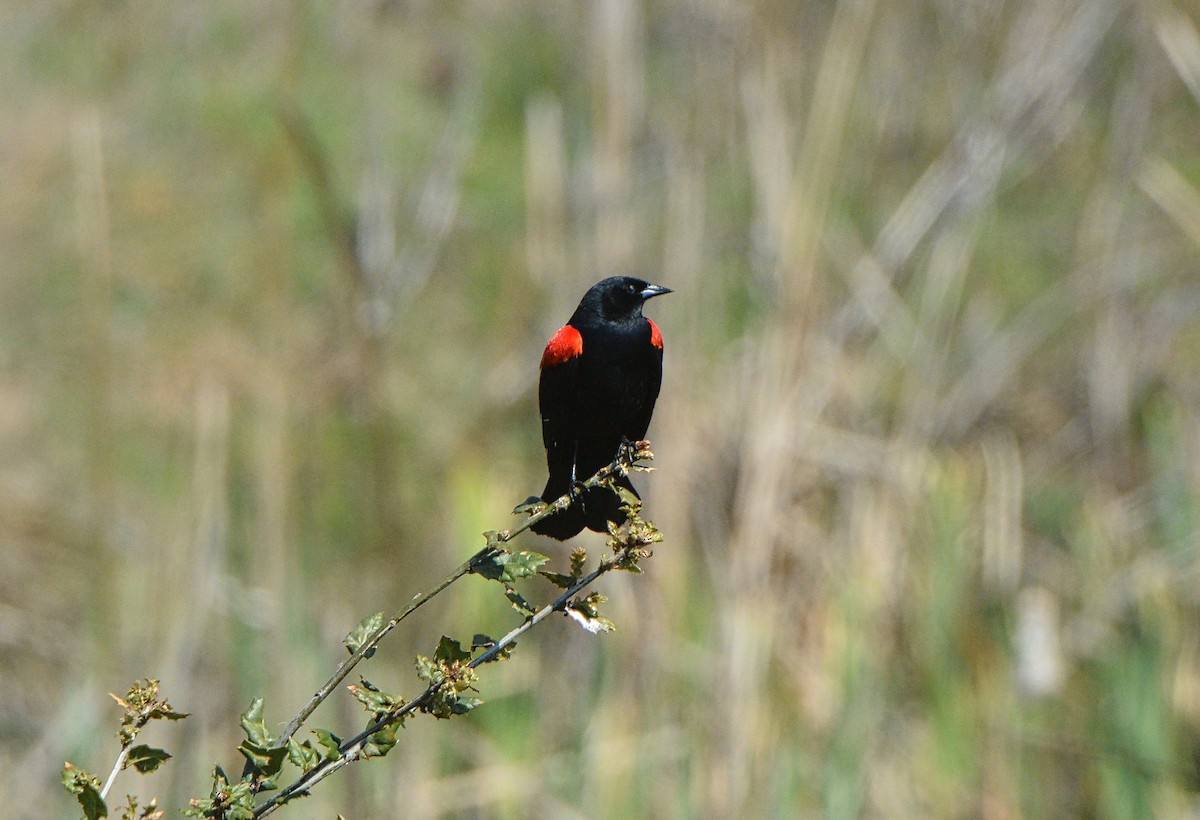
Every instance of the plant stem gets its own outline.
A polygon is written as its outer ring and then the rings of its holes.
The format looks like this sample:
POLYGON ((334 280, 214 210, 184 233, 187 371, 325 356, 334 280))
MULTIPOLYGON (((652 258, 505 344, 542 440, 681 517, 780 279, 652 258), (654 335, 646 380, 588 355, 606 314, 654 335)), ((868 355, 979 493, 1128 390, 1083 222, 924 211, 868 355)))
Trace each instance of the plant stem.
MULTIPOLYGON (((359 758, 363 744, 375 733, 425 705, 446 682, 431 685, 415 699, 387 713, 352 738, 343 742, 339 748, 339 758, 324 760, 256 809, 254 818, 264 817, 270 814, 287 800, 309 789, 334 772, 359 758)), ((582 577, 553 601, 528 618, 468 664, 468 668, 473 669, 496 658, 501 652, 515 644, 516 639, 554 612, 565 609, 571 598, 604 574, 614 569, 628 553, 631 548, 627 547, 618 551, 590 573, 582 577)))
POLYGON ((132 742, 123 745, 111 771, 103 787, 100 792, 101 799, 106 799, 118 773, 122 770, 132 747, 132 742))
POLYGON ((495 549, 489 546, 482 549, 429 589, 413 597, 407 605, 397 612, 339 666, 328 681, 319 689, 285 728, 275 745, 284 746, 318 707, 338 686, 358 663, 371 652, 388 632, 419 608, 471 570, 476 563, 495 549))
MULTIPOLYGON (((516 527, 498 532, 488 544, 429 589, 416 595, 375 632, 335 670, 333 674, 287 725, 275 743, 277 747, 285 746, 304 723, 350 673, 359 662, 365 658, 392 629, 423 605, 473 569, 478 563, 498 549, 498 545, 506 543, 539 521, 570 506, 573 501, 571 494, 566 494, 532 515, 528 516, 516 527)), ((596 488, 616 475, 624 474, 638 462, 654 458, 647 442, 640 442, 626 447, 622 447, 613 462, 604 467, 582 484, 583 489, 596 488)))

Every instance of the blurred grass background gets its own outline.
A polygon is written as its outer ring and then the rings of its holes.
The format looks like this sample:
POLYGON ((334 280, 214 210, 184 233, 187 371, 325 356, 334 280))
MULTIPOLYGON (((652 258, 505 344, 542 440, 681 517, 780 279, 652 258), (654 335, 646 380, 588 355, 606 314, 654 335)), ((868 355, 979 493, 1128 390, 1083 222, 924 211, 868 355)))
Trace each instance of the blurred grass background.
MULTIPOLYGON (((123 775, 114 792, 156 793, 172 807, 204 792, 213 761, 236 770, 237 714, 259 693, 281 726, 345 654, 338 641, 364 614, 394 607, 456 565, 545 478, 534 388, 540 347, 595 279, 630 270, 679 292, 650 306, 667 339, 665 386, 651 433, 659 470, 643 480, 648 514, 668 535, 643 577, 604 580, 618 634, 595 639, 561 618, 528 636, 511 661, 483 676, 484 708, 453 722, 413 721, 392 755, 329 779, 290 816, 633 817, 1182 817, 1200 813, 1200 466, 1200 149, 1200 8, 1119 0, 505 3, 459 2, 142 3, 51 1, 0 5, 0 772, 0 805, 31 818, 74 814, 56 779, 64 758, 105 773, 114 756, 117 711, 104 694, 151 674, 189 721, 147 731, 177 756, 154 781, 123 775)), ((363 673, 386 690, 416 692, 411 655, 432 650, 440 633, 504 632, 517 618, 492 586, 468 578, 386 644, 363 673)), ((313 720, 343 734, 362 724, 357 705, 340 696, 313 720)), ((566 549, 534 539, 525 545, 564 560, 566 549)))

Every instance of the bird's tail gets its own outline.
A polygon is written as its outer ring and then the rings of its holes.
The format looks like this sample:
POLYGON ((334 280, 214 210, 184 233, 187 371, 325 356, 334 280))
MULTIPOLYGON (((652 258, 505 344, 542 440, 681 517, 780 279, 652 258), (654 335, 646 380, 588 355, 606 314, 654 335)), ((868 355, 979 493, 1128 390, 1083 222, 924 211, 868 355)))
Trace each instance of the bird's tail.
MULTIPOLYGON (((585 491, 580 498, 565 510, 548 517, 534 524, 531 529, 536 533, 560 540, 565 540, 578 534, 584 527, 599 532, 606 532, 608 521, 618 525, 625 523, 626 514, 621 508, 620 496, 605 487, 595 487, 585 491)), ((549 482, 541 497, 545 502, 552 502, 568 491, 569 487, 552 486, 549 482)), ((638 495, 627 475, 615 478, 616 484, 638 495)))
MULTIPOLYGON (((591 490, 585 494, 583 501, 583 511, 587 528, 599 532, 607 532, 607 523, 611 522, 619 526, 625 522, 627 517, 624 509, 621 508, 621 499, 617 494, 606 488, 601 487, 591 490)), ((632 492, 640 499, 628 476, 618 476, 614 483, 632 492)))

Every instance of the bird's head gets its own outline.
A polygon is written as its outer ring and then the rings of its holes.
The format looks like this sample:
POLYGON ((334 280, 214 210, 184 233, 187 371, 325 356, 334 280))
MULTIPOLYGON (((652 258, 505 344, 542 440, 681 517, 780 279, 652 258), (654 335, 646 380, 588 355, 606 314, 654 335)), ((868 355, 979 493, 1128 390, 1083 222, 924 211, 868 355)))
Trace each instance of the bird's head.
POLYGON ((652 284, 632 276, 614 276, 603 280, 592 287, 585 295, 580 307, 594 312, 602 318, 617 321, 640 318, 643 303, 652 297, 673 292, 670 288, 652 284))

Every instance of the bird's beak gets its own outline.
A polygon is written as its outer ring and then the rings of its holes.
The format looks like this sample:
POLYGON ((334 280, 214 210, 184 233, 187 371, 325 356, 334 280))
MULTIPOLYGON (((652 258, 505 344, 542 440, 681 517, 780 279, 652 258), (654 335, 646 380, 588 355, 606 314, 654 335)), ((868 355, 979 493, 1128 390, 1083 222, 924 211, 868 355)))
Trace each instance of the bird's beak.
POLYGON ((649 285, 639 293, 644 301, 655 296, 661 295, 673 292, 673 290, 664 286, 654 285, 649 285))

